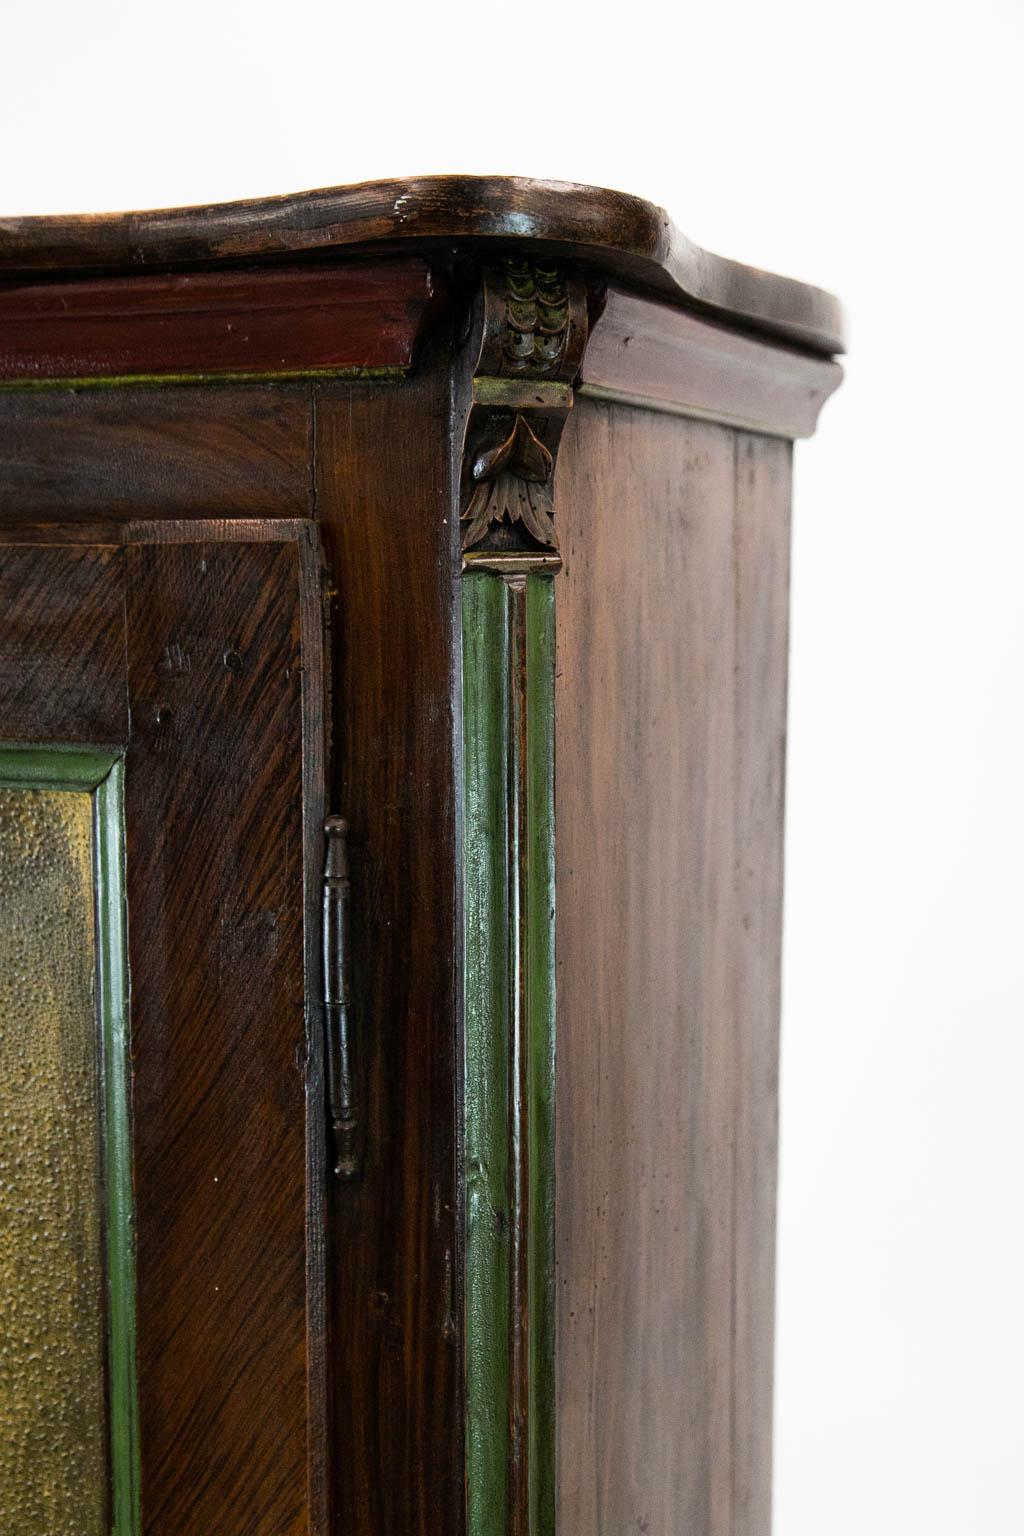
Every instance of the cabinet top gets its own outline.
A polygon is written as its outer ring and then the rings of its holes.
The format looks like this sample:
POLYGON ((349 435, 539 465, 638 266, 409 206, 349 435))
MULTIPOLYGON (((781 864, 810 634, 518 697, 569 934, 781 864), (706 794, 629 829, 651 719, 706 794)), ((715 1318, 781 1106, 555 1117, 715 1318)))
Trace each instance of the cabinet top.
POLYGON ((661 208, 631 195, 576 184, 507 177, 440 176, 376 182, 224 204, 124 213, 0 218, 0 276, 159 270, 271 262, 303 256, 393 250, 463 250, 484 253, 498 245, 569 256, 628 283, 826 356, 843 351, 842 311, 837 299, 823 290, 711 254, 684 237, 661 208))

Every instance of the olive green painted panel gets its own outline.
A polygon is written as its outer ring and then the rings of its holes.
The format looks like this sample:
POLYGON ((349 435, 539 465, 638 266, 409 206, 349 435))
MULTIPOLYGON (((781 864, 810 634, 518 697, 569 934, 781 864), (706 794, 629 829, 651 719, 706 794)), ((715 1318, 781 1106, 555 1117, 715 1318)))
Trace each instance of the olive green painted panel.
POLYGON ((125 1027, 127 982, 124 960, 122 766, 108 754, 0 748, 0 1530, 10 1536, 131 1536, 138 1529, 138 1498, 130 1158, 125 1027))
POLYGON ((469 1536, 554 1536, 554 829, 553 774, 554 590, 551 576, 533 575, 511 582, 489 572, 474 572, 463 579, 464 905, 464 1137, 466 1180, 466 1343, 467 1507, 469 1536))

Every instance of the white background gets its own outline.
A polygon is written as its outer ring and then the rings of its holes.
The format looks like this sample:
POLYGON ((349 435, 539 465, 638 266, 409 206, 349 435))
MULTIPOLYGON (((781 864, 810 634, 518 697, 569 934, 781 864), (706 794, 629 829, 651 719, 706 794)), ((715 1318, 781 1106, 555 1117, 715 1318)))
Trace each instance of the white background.
POLYGON ((1021 0, 677 3, 401 6, 321 0, 176 0, 171 4, 5 0, 0 9, 0 213, 167 206, 386 176, 449 171, 505 172, 618 186, 666 205, 687 235, 712 249, 834 288, 846 301, 851 329, 847 385, 825 409, 818 439, 797 449, 784 1014, 775 1536, 1013 1536, 1024 1531, 1024 1324, 1022 872, 1024 868, 1024 509, 1021 490, 1023 11, 1021 0))

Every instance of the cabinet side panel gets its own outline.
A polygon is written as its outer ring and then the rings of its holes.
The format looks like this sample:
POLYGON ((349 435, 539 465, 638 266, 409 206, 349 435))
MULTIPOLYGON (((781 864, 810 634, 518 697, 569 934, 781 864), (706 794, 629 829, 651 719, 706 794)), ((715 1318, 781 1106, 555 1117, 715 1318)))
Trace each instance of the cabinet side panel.
POLYGON ((790 445, 708 424, 582 401, 559 459, 558 509, 566 564, 559 582, 556 701, 558 1017, 557 1164, 559 1530, 563 1536, 637 1529, 685 1531, 691 1536, 766 1536, 769 1527, 778 1020, 790 473, 790 445))
POLYGON ((780 969, 787 674, 791 448, 785 441, 741 434, 737 440, 735 571, 737 628, 736 977, 736 1118, 734 1424, 735 1536, 767 1536, 771 1522, 771 1480, 780 969))
POLYGON ((584 401, 560 454, 558 507, 565 565, 558 591, 556 694, 558 1027, 557 1108, 557 1261, 559 1521, 561 1536, 642 1530, 720 1536, 731 1532, 734 1016, 734 805, 735 799, 734 440, 723 427, 584 401))
POLYGON ((145 1533, 216 1532, 220 1536, 307 1536, 306 1127, 303 937, 302 674, 299 562, 295 542, 135 544, 127 550, 129 666, 132 730, 125 777, 137 1209, 138 1342, 142 1457, 142 1528, 145 1533))
POLYGON ((333 612, 334 806, 349 819, 352 890, 353 1015, 362 1059, 357 1069, 366 1116, 365 1170, 359 1182, 333 1185, 330 1200, 330 1303, 333 1338, 335 1530, 351 1536, 457 1536, 465 1521, 459 1342, 462 1333, 456 1166, 456 1118, 458 1095, 455 930, 455 688, 457 665, 448 453, 448 373, 425 362, 415 377, 402 384, 323 385, 317 388, 317 505, 329 571, 339 595, 333 612))

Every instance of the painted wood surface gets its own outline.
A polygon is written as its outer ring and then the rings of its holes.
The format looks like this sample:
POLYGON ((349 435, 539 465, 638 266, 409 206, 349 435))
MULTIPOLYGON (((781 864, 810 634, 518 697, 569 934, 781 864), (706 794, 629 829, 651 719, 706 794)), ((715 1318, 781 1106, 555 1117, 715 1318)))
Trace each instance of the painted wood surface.
POLYGON ((551 575, 502 576, 472 571, 463 579, 464 882, 464 1009, 463 1083, 466 1186, 466 1471, 468 1536, 554 1536, 554 1054, 555 1048, 553 743, 554 589, 551 575))
MULTIPOLYGON (((0 747, 0 786, 28 790, 61 790, 87 795, 91 800, 91 880, 95 917, 94 983, 99 1096, 100 1194, 101 1199, 103 1296, 98 1299, 105 1350, 102 1373, 105 1380, 104 1438, 107 1446, 106 1517, 113 1536, 139 1536, 139 1448, 136 1356, 135 1217, 133 1192, 128 979, 126 945, 123 770, 122 756, 53 744, 44 746, 0 747)), ((17 1505, 18 1491, 7 1486, 1 1495, 9 1514, 17 1505)), ((85 1403, 72 1406, 71 1417, 87 1418, 85 1403)), ((55 1342, 45 1335, 37 1342, 44 1351, 55 1342)))
POLYGON ((472 574, 463 584, 464 750, 465 971, 464 1117, 466 1201, 465 1310, 467 1536, 507 1536, 512 1488, 512 1424, 518 1416, 512 1396, 514 1161, 510 1107, 518 1086, 513 1081, 514 990, 518 981, 510 849, 517 822, 511 799, 510 678, 509 590, 502 578, 472 574))
POLYGON ((135 1536, 140 1528, 140 1447, 137 1364, 137 1310, 135 1260, 136 1217, 133 1182, 129 980, 127 942, 126 861, 124 815, 124 761, 118 755, 96 785, 94 811, 99 960, 98 995, 103 1045, 103 1065, 107 1288, 110 1301, 108 1380, 112 1474, 113 1536, 135 1536))
POLYGON ((72 380, 81 385, 188 376, 287 375, 404 371, 411 365, 414 344, 436 288, 430 270, 422 259, 413 257, 380 263, 354 260, 338 267, 139 275, 80 279, 60 282, 0 284, 0 382, 20 387, 72 380))
POLYGON ((789 445, 653 413, 581 400, 561 456, 557 489, 565 567, 559 590, 557 721, 559 1047, 557 1151, 559 1523, 565 1531, 684 1530, 694 1536, 766 1530, 770 1436, 772 1215, 779 924, 789 445))

